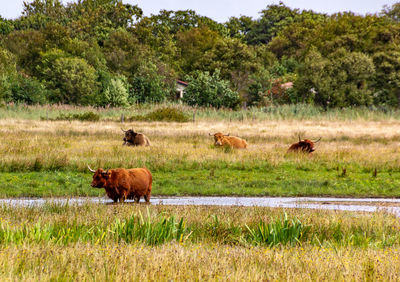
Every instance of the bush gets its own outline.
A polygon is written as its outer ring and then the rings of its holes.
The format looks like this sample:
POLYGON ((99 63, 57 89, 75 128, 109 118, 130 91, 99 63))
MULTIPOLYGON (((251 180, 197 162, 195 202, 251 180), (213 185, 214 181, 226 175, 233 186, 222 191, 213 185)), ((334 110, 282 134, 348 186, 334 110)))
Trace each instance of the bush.
POLYGON ((90 121, 99 121, 100 119, 100 115, 93 112, 84 112, 86 113, 74 114, 65 114, 61 113, 58 117, 54 118, 55 119, 49 118, 41 117, 42 120, 67 120, 71 121, 71 120, 90 121))
POLYGON ((83 105, 95 104, 95 99, 98 92, 98 79, 96 70, 84 59, 76 57, 71 57, 60 50, 55 49, 41 55, 41 63, 37 68, 38 74, 42 82, 46 85, 47 89, 52 90, 52 95, 48 98, 52 102, 57 103, 83 105))
POLYGON ((189 105, 194 106, 210 106, 218 108, 224 107, 229 108, 236 108, 239 104, 240 100, 237 92, 233 91, 229 87, 229 82, 221 79, 219 70, 217 69, 212 76, 207 72, 197 72, 192 76, 188 76, 186 79, 188 83, 183 99, 183 101, 189 105))
POLYGON ((8 98, 9 102, 19 102, 29 104, 44 104, 47 102, 47 98, 49 94, 49 92, 40 82, 33 78, 27 78, 20 76, 11 82, 8 91, 8 98))
POLYGON ((142 103, 150 102, 151 103, 162 102, 166 99, 166 95, 169 90, 167 85, 164 83, 165 77, 159 74, 156 65, 150 62, 146 65, 140 67, 138 72, 133 78, 131 83, 132 85, 132 90, 130 94, 130 99, 137 102, 142 103))
POLYGON ((110 82, 106 89, 105 89, 103 94, 104 96, 104 101, 102 101, 104 104, 109 105, 114 107, 123 106, 127 106, 129 105, 128 100, 128 89, 129 87, 125 77, 119 77, 117 78, 111 78, 110 82))
POLYGON ((165 107, 156 110, 147 114, 143 116, 139 115, 132 116, 129 120, 144 121, 159 121, 178 122, 187 122, 191 119, 186 115, 185 116, 184 112, 178 109, 170 107, 165 107))

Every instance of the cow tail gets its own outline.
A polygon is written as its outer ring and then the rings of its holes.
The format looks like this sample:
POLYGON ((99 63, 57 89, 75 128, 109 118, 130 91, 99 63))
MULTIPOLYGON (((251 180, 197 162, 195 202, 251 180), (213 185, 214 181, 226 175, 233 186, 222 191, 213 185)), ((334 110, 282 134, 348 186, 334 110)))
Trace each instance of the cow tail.
POLYGON ((148 189, 149 193, 151 193, 152 185, 152 175, 150 171, 150 170, 145 167, 144 169, 148 172, 149 176, 149 184, 148 189))

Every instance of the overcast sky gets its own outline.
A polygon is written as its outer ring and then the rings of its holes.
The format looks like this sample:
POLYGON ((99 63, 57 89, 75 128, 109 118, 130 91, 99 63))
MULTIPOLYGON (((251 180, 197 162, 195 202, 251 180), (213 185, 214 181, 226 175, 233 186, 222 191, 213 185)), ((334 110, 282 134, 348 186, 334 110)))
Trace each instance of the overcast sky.
MULTIPOLYGON (((259 12, 270 4, 276 4, 280 1, 260 0, 169 0, 123 0, 124 3, 136 4, 143 9, 145 15, 156 14, 162 9, 171 10, 182 10, 191 9, 196 11, 200 15, 209 17, 219 22, 225 22, 232 16, 237 16, 244 15, 253 17, 253 19, 259 18, 259 12)), ((384 5, 391 5, 400 1, 382 0, 331 0, 327 1, 321 0, 285 0, 284 4, 292 8, 296 8, 331 14, 336 12, 351 11, 358 14, 375 13, 380 12, 384 5)), ((21 15, 24 0, 0 0, 0 14, 3 18, 12 19, 19 17, 21 15)), ((63 0, 62 3, 73 2, 73 0, 63 0)))

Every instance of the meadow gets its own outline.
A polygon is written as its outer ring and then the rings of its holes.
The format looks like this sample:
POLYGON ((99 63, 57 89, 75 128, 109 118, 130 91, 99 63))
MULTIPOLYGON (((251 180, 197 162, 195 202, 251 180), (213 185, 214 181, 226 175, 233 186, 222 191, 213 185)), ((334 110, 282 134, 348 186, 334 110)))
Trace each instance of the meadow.
MULTIPOLYGON (((120 121, 121 111, 126 118, 142 113, 140 107, 131 109, 131 115, 124 109, 110 109, 78 108, 62 106, 8 106, 0 109, 0 172, 0 197, 27 196, 94 196, 103 195, 104 191, 90 188, 91 174, 87 168, 87 164, 94 168, 137 167, 146 166, 152 171, 154 178, 153 195, 227 195, 250 196, 350 196, 373 197, 400 197, 400 149, 400 123, 395 112, 368 112, 364 109, 355 109, 352 118, 349 110, 327 112, 318 116, 314 115, 318 110, 311 107, 296 112, 299 116, 289 116, 294 107, 278 108, 271 114, 272 110, 256 110, 242 111, 242 116, 253 116, 242 119, 239 112, 197 109, 195 121, 183 122, 166 122, 120 121), (245 150, 234 150, 227 148, 214 148, 211 134, 219 131, 239 136, 248 140, 249 148, 245 150), (133 128, 148 135, 154 146, 146 148, 122 146, 122 129, 133 128), (300 154, 285 154, 289 145, 297 141, 300 134, 302 138, 322 139, 316 146, 316 152, 311 156, 300 154), (100 116, 100 121, 52 120, 61 114, 82 113, 92 110, 100 116), (282 113, 286 113, 287 117, 283 118, 282 113)), ((178 109, 190 116, 194 109, 178 105, 178 109)), ((142 110, 147 113, 158 106, 150 106, 142 110)))
MULTIPOLYGON (((153 195, 322 196, 379 197, 399 197, 400 171, 400 115, 396 112, 365 109, 323 111, 314 107, 290 106, 234 112, 221 110, 197 109, 193 122, 194 109, 179 105, 171 105, 189 116, 189 122, 131 121, 130 116, 146 115, 161 106, 153 105, 128 109, 100 109, 79 107, 6 105, 0 108, 0 197, 25 197, 104 196, 104 190, 90 187, 92 175, 87 168, 141 167, 146 166, 152 171, 154 179, 153 195), (218 131, 245 138, 250 146, 245 150, 215 148, 210 134, 218 131), (132 128, 149 136, 154 146, 136 148, 122 146, 122 129, 132 128), (312 156, 285 153, 290 144, 297 141, 299 136, 312 139, 322 138, 312 156), (91 111, 99 121, 81 121, 69 117, 84 116, 91 111)), ((110 205, 101 204, 63 205, 50 202, 44 205, 28 207, 0 206, 0 281, 29 280, 57 281, 70 280, 150 280, 154 281, 189 280, 289 280, 293 281, 316 280, 370 280, 399 281, 400 222, 394 215, 383 212, 370 213, 252 207, 134 205, 130 204, 110 205)))

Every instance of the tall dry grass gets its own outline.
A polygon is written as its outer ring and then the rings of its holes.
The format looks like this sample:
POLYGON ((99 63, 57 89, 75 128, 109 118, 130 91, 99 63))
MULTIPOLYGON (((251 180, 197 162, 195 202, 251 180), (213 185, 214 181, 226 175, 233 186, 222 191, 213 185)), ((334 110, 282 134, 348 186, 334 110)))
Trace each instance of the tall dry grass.
POLYGON ((167 170, 183 168, 226 166, 233 163, 241 164, 245 167, 255 167, 264 165, 277 166, 288 162, 295 163, 317 163, 325 167, 332 168, 342 165, 351 164, 368 169, 377 168, 387 170, 398 171, 400 166, 399 144, 400 140, 400 122, 393 121, 260 121, 249 123, 224 121, 187 123, 133 122, 123 124, 114 122, 58 122, 12 119, 2 119, 0 123, 0 153, 2 157, 0 161, 0 171, 15 171, 49 169, 86 170, 86 165, 110 167, 134 167, 146 165, 155 170, 167 170), (218 150, 212 146, 214 140, 208 135, 219 131, 247 139, 249 146, 247 150, 218 150), (317 139, 322 136, 322 141, 316 145, 317 150, 312 157, 287 157, 285 153, 290 144, 298 140, 298 134, 303 138, 317 139), (149 148, 135 148, 122 146, 123 135, 121 128, 132 128, 147 135, 154 145, 149 148))

